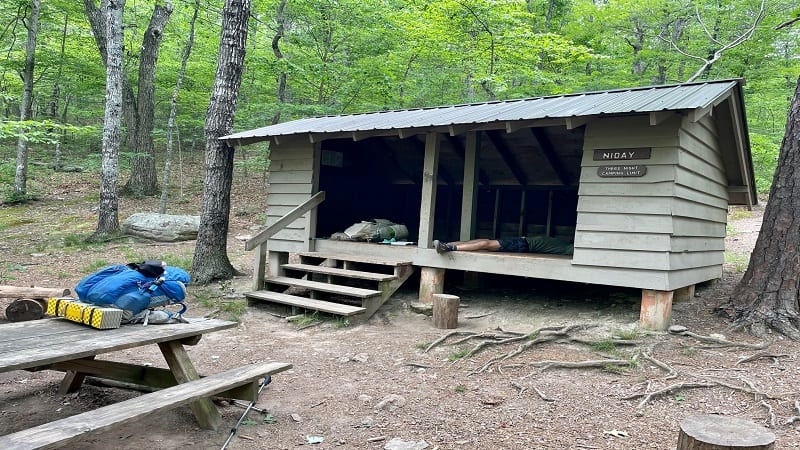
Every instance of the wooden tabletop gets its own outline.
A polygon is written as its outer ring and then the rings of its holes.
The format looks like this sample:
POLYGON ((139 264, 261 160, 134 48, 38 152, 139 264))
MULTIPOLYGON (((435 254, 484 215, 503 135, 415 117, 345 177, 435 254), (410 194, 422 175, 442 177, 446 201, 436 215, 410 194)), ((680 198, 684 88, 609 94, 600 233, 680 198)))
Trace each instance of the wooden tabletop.
POLYGON ((77 359, 124 349, 162 342, 187 339, 207 333, 234 327, 236 323, 217 319, 193 318, 187 319, 189 323, 147 325, 124 325, 117 329, 99 330, 61 318, 47 318, 39 320, 4 324, 0 325, 0 373, 14 370, 38 367, 57 362, 77 359))

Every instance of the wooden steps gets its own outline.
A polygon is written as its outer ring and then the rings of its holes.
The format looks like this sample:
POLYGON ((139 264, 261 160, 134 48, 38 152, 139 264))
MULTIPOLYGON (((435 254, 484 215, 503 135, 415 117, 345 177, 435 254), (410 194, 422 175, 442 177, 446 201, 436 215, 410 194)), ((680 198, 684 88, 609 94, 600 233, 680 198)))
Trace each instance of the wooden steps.
POLYGON ((366 289, 329 283, 313 281, 299 278, 279 277, 272 277, 268 279, 268 283, 272 283, 303 288, 316 291, 340 294, 358 298, 368 298, 381 294, 380 290, 366 289))
POLYGON ((245 293, 248 298, 253 298, 299 307, 305 309, 319 311, 342 316, 350 316, 364 312, 366 309, 362 307, 358 307, 337 303, 312 299, 298 296, 285 294, 271 291, 257 291, 245 293))
POLYGON ((412 264, 412 261, 387 258, 376 258, 371 256, 346 254, 335 255, 330 253, 314 252, 301 252, 296 254, 302 258, 332 259, 335 260, 340 260, 359 263, 381 265, 388 265, 392 266, 401 265, 408 265, 412 264))
POLYGON ((413 272, 414 268, 411 261, 383 258, 366 255, 337 255, 315 252, 295 253, 300 262, 288 263, 289 257, 288 252, 276 259, 282 262, 277 270, 271 270, 271 276, 264 278, 264 289, 245 293, 249 305, 257 301, 292 306, 292 315, 301 310, 318 311, 330 314, 367 320, 409 277, 413 272))
POLYGON ((397 277, 391 274, 383 274, 336 268, 334 267, 318 266, 306 264, 283 264, 281 268, 320 274, 375 281, 379 282, 392 280, 397 277))

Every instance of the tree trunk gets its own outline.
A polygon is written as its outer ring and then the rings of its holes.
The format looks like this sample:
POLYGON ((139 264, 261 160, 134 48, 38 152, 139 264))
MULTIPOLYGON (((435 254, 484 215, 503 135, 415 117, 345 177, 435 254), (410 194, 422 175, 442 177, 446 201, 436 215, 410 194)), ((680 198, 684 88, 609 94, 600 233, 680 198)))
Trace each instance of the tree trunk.
POLYGON ((118 199, 117 184, 119 173, 119 154, 121 127, 123 76, 123 39, 122 16, 125 0, 103 0, 106 8, 103 12, 105 23, 107 52, 106 73, 106 100, 104 120, 103 137, 98 227, 93 237, 98 238, 118 232, 119 228, 118 213, 118 199))
MULTIPOLYGON (((272 40, 271 46, 275 57, 279 61, 283 60, 284 56, 279 46, 280 40, 284 37, 285 33, 287 19, 284 12, 287 0, 281 0, 276 12, 276 22, 278 25, 275 35, 272 40)), ((278 106, 272 118, 271 122, 273 125, 279 123, 282 112, 282 108, 286 101, 286 89, 287 75, 286 70, 282 68, 279 73, 277 91, 278 106)), ((283 65, 278 65, 282 67, 283 65)))
POLYGON ((250 12, 250 0, 226 0, 222 13, 223 17, 217 68, 212 94, 206 117, 205 128, 206 149, 203 206, 192 268, 192 277, 198 284, 204 284, 216 279, 228 279, 237 273, 227 257, 227 240, 230 206, 230 191, 232 182, 234 149, 217 139, 231 132, 241 82, 246 48, 247 29, 250 12))
MULTIPOLYGON (((30 15, 28 19, 27 26, 28 31, 27 35, 25 64, 22 75, 23 77, 23 91, 20 112, 20 121, 31 120, 31 109, 33 93, 33 79, 35 63, 35 52, 38 35, 38 22, 40 6, 40 0, 32 0, 30 7, 30 15)), ((14 188, 14 195, 17 199, 22 200, 26 197, 27 193, 28 143, 26 133, 22 133, 18 139, 15 177, 14 188)))
MULTIPOLYGON (((158 190, 152 142, 154 85, 155 69, 159 46, 164 27, 173 9, 171 2, 167 2, 166 6, 155 5, 150 24, 144 36, 139 58, 140 63, 139 74, 139 92, 137 97, 126 77, 123 77, 123 86, 122 90, 123 100, 122 120, 126 127, 124 137, 124 147, 128 152, 136 155, 132 161, 132 174, 124 189, 134 195, 154 195, 158 190), (141 141, 147 147, 143 149, 138 146, 141 141)), ((99 11, 95 4, 95 0, 84 0, 84 7, 103 61, 107 64, 108 43, 106 41, 105 25, 100 12, 108 0, 101 0, 99 11)))
POLYGON ((170 113, 167 126, 167 142, 164 169, 161 196, 159 210, 159 214, 165 214, 167 203, 173 151, 173 137, 176 127, 177 100, 186 70, 187 63, 193 47, 195 32, 195 25, 199 10, 200 4, 200 0, 195 0, 193 15, 190 21, 188 40, 184 49, 181 61, 181 65, 175 87, 171 98, 170 109, 170 113))
MULTIPOLYGON (((49 110, 48 114, 53 121, 59 121, 58 106, 61 91, 60 86, 62 78, 65 53, 65 47, 68 23, 69 15, 65 13, 61 36, 59 64, 56 76, 54 81, 49 104, 49 110)), ((62 129, 58 140, 55 145, 53 164, 54 171, 60 171, 62 168, 61 153, 61 145, 65 138, 66 132, 62 129)))
POLYGON ((127 148, 134 154, 131 163, 131 174, 124 188, 125 191, 137 197, 155 195, 158 191, 158 185, 152 134, 154 118, 155 73, 160 43, 163 35, 164 28, 173 10, 173 5, 169 1, 164 5, 155 4, 148 28, 144 35, 139 59, 138 86, 138 96, 136 102, 136 117, 138 121, 134 131, 134 149, 127 148))
POLYGON ((749 327, 755 335, 764 335, 769 328, 796 340, 800 340, 800 214, 800 120, 800 82, 799 78, 788 116, 785 134, 780 151, 779 159, 765 212, 761 229, 746 272, 734 292, 728 303, 718 308, 719 312, 733 319, 735 326, 749 327))

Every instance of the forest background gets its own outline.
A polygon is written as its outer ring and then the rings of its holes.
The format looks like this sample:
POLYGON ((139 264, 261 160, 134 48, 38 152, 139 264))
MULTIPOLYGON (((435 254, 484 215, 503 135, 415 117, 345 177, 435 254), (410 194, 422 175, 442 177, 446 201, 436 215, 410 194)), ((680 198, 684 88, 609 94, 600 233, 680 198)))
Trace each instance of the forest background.
MULTIPOLYGON (((798 27, 781 29, 777 26, 798 15, 793 1, 719 0, 516 0, 253 0, 245 65, 234 129, 243 130, 304 117, 531 97, 707 79, 744 78, 748 124, 759 192, 769 191, 788 109, 799 71, 798 27)), ((31 120, 20 121, 29 0, 11 0, 0 3, 0 196, 10 194, 15 172, 14 145, 21 134, 31 143, 32 161, 49 161, 57 147, 64 164, 76 164, 86 171, 100 171, 106 71, 82 3, 72 0, 46 0, 40 10, 31 120)), ((157 154, 163 155, 171 100, 196 7, 198 12, 193 47, 177 99, 176 142, 181 152, 203 154, 204 119, 215 74, 223 2, 214 0, 176 0, 162 37, 156 75, 154 139, 157 154)), ((128 0, 124 13, 125 73, 135 90, 142 39, 155 5, 165 1, 128 0)), ((236 161, 265 171, 268 166, 268 147, 247 147, 247 158, 236 161)), ((134 153, 121 152, 121 179, 127 176, 134 153)), ((27 189, 35 197, 38 184, 33 176, 27 189)))

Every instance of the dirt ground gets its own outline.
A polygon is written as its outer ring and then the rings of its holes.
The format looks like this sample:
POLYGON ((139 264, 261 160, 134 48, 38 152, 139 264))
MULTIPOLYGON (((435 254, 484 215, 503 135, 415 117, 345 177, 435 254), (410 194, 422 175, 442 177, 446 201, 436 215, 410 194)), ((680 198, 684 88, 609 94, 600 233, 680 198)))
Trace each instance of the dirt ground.
MULTIPOLYGON (((245 274, 231 282, 206 287, 190 286, 190 316, 212 315, 240 320, 237 328, 207 335, 188 351, 200 373, 210 374, 250 362, 273 360, 293 363, 293 369, 275 376, 257 404, 269 414, 251 411, 227 447, 231 449, 423 449, 674 449, 681 419, 697 414, 718 414, 740 417, 764 426, 777 436, 777 449, 800 448, 800 428, 788 419, 800 415, 800 374, 798 345, 774 335, 765 352, 742 346, 722 347, 691 336, 637 330, 639 291, 588 285, 502 278, 488 279, 486 289, 463 290, 453 278, 445 290, 462 298, 458 332, 506 331, 527 334, 541 328, 581 325, 564 339, 532 346, 518 355, 489 365, 490 360, 516 349, 518 343, 494 346, 467 357, 462 356, 478 342, 475 338, 458 344, 455 336, 426 352, 425 347, 447 333, 434 328, 429 317, 410 310, 416 294, 413 280, 364 324, 349 324, 329 319, 309 328, 287 321, 258 306, 239 312, 232 305, 240 304, 251 279, 252 255, 244 250, 243 240, 263 218, 263 197, 258 176, 245 177, 238 170, 233 195, 229 242, 231 262, 245 274), (591 361, 608 360, 597 368, 563 368, 543 366, 544 362, 591 361), (610 345, 614 336, 632 339, 637 345, 610 345), (611 360, 636 361, 614 367, 611 360), (579 339, 601 342, 590 346, 579 339)), ((124 240, 101 247, 68 246, 76 235, 91 232, 96 224, 96 186, 77 175, 55 175, 45 195, 31 206, 0 208, 0 284, 71 287, 99 265, 162 257, 174 265, 190 263, 194 243, 160 244, 124 240)), ((128 390, 86 384, 77 395, 58 396, 59 373, 18 371, 0 375, 0 435, 140 395, 128 390)), ((750 335, 731 331, 711 310, 727 298, 740 277, 757 235, 763 209, 731 211, 724 277, 698 287, 694 299, 674 305, 673 322, 699 335, 748 344, 760 343, 750 335)), ((181 408, 101 434, 87 436, 78 449, 210 449, 222 447, 244 409, 226 403, 220 406, 225 425, 217 432, 198 429, 188 408, 181 408)), ((110 359, 166 366, 156 347, 107 355, 110 359)), ((175 212, 198 213, 201 179, 186 185, 175 212)), ((120 219, 134 212, 155 210, 158 200, 122 200, 120 219)))

